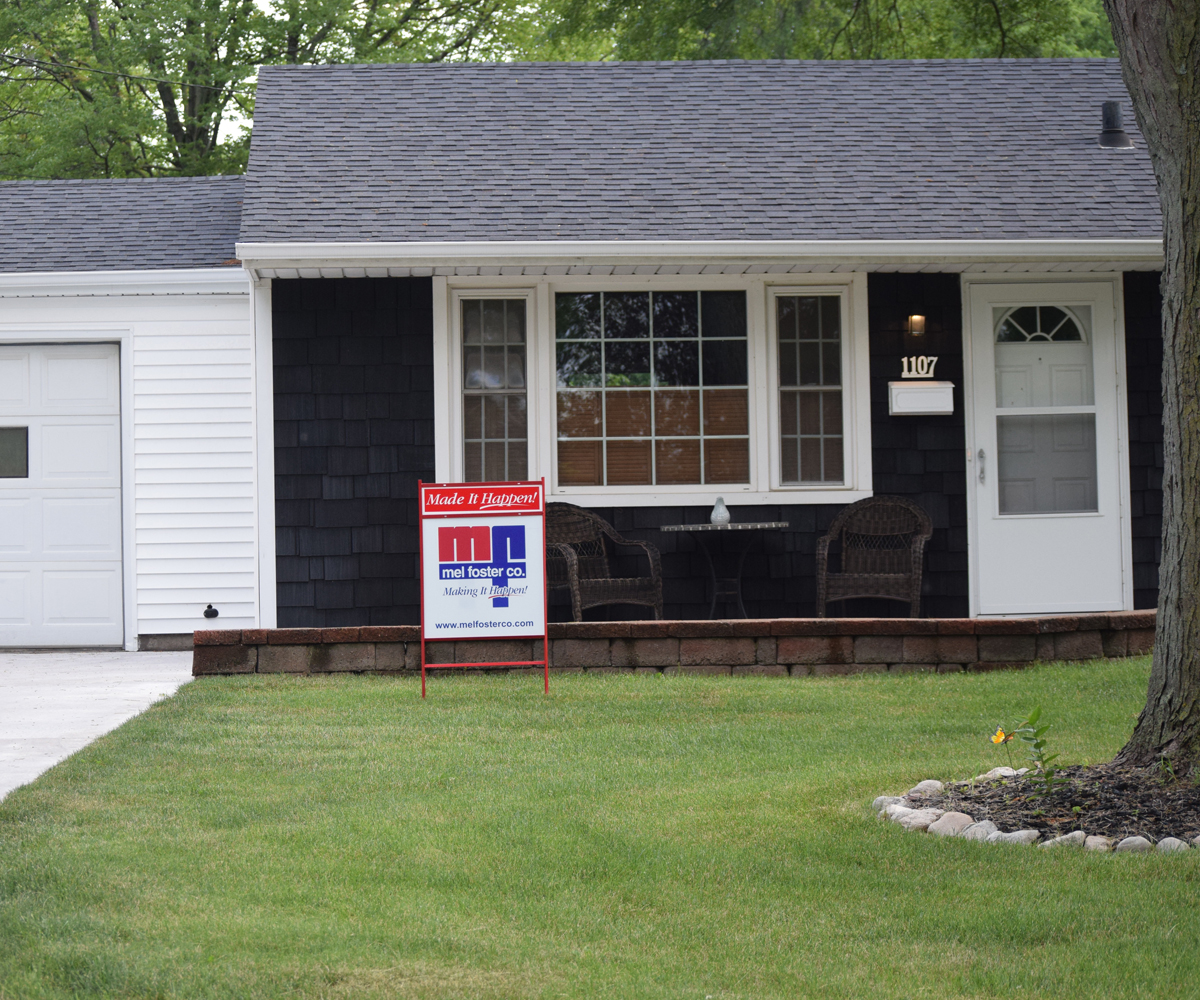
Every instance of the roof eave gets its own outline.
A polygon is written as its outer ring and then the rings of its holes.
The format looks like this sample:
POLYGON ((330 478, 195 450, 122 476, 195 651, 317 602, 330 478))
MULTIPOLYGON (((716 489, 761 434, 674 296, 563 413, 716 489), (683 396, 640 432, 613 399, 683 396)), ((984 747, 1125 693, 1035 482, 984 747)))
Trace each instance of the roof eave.
POLYGON ((238 242, 237 256, 249 270, 405 267, 466 267, 499 264, 509 266, 546 265, 619 265, 664 263, 703 264, 734 261, 755 264, 815 262, 840 266, 894 264, 1000 264, 1020 262, 1128 262, 1160 266, 1164 257, 1160 238, 1140 239, 919 240, 814 240, 610 241, 334 242, 238 242))
POLYGON ((64 296, 228 294, 245 295, 251 287, 252 278, 243 267, 227 266, 216 267, 77 271, 57 270, 0 272, 0 298, 64 296))

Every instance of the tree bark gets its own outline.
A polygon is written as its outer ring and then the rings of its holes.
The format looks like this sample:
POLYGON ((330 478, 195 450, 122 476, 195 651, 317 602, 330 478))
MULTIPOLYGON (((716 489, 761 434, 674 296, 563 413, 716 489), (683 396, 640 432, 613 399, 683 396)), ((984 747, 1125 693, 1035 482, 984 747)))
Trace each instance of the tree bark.
POLYGON ((1165 264, 1163 278, 1164 509, 1159 602, 1155 648, 1146 702, 1130 740, 1117 756, 1118 762, 1144 766, 1165 758, 1180 775, 1200 763, 1200 83, 1200 0, 1104 0, 1135 113, 1153 164, 1163 213, 1165 264))

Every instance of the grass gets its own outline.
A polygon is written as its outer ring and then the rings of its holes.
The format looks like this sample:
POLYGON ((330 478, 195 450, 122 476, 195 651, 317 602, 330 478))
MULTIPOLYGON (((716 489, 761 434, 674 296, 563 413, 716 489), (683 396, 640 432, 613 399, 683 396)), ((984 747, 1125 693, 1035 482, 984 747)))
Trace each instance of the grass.
POLYGON ((1007 761, 987 740, 994 727, 1041 704, 1065 763, 1102 761, 1122 745, 1145 695, 1146 659, 977 675, 820 679, 555 676, 547 699, 537 677, 437 677, 424 704, 415 681, 380 678, 215 678, 193 683, 0 803, 0 998, 648 998, 1185 997, 1200 983, 1199 850, 1190 856, 1109 856, 938 840, 875 821, 865 806, 876 794, 900 792, 924 777, 959 778, 1007 761))

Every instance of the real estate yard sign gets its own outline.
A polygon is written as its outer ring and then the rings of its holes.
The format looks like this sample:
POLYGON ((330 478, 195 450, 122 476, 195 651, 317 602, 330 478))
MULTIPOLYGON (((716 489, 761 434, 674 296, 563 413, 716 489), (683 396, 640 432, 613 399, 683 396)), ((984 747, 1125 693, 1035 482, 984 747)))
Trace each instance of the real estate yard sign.
POLYGON ((548 680, 544 481, 506 483, 420 484, 422 615, 422 694, 424 698, 426 668, 485 666, 543 666, 546 692, 548 680), (543 659, 426 664, 427 642, 517 638, 542 639, 543 659))

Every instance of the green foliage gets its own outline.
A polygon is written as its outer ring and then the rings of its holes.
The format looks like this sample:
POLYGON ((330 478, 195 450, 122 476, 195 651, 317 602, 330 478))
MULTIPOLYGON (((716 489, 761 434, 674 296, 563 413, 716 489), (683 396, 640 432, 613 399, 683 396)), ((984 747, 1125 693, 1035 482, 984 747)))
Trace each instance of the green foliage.
POLYGON ((828 59, 933 58, 1116 55, 1101 0, 658 0, 559 0, 544 36, 547 53, 576 39, 606 40, 610 47, 606 55, 619 59, 768 58, 828 59))
POLYGON ((1068 780, 1059 773, 1053 762, 1059 758, 1059 753, 1049 753, 1046 737, 1050 724, 1038 726, 1041 716, 1041 707, 1037 707, 1009 733, 1005 734, 999 727, 996 734, 1005 738, 998 740, 993 736, 993 742, 1001 742, 1007 745, 1015 737, 1021 740, 1034 767, 1031 776, 1037 790, 1037 794, 1043 797, 1050 795, 1054 789, 1068 780))
POLYGON ((244 168, 257 68, 260 64, 438 60, 489 57, 506 50, 508 33, 521 38, 530 32, 515 0, 141 0, 6 0, 0 7, 0 177, 122 176, 229 173, 244 168))

